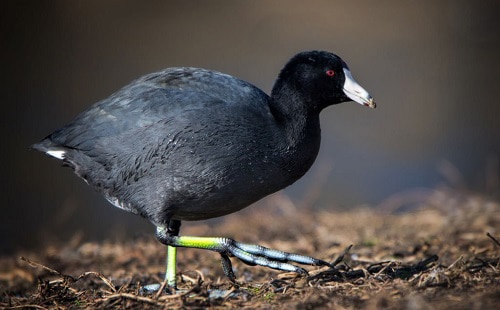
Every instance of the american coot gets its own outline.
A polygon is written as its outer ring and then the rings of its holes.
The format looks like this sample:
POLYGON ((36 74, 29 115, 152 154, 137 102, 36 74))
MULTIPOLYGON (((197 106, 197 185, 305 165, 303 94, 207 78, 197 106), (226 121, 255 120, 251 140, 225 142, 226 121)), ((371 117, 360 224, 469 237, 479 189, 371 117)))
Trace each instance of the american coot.
POLYGON ((33 148, 61 160, 116 207, 144 216, 155 225, 157 239, 168 247, 166 282, 173 287, 176 282, 176 247, 188 247, 212 250, 220 253, 224 272, 231 281, 235 280, 229 257, 237 257, 245 263, 306 274, 305 270, 290 263, 330 266, 328 262, 310 257, 274 250, 255 245, 240 243, 228 238, 179 236, 181 220, 193 221, 212 218, 238 211, 263 197, 286 187, 304 175, 316 158, 320 144, 319 112, 325 107, 352 100, 372 108, 376 106, 372 98, 353 78, 346 63, 339 56, 323 51, 310 51, 297 54, 282 69, 269 96, 251 84, 222 73, 196 68, 171 68, 144 76, 133 82, 76 117, 74 121, 35 144, 33 148))

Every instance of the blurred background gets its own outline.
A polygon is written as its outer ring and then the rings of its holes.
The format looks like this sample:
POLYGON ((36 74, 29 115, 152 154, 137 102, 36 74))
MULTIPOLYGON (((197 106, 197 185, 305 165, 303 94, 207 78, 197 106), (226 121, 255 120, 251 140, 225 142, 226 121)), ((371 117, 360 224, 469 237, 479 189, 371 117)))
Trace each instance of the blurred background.
POLYGON ((500 22, 499 1, 161 1, 2 1, 0 5, 2 111, 0 124, 2 131, 0 254, 36 248, 54 240, 66 241, 77 232, 91 240, 153 232, 153 227, 145 220, 116 209, 55 160, 27 149, 30 145, 68 122, 80 112, 141 75, 172 66, 196 66, 224 72, 248 81, 269 92, 279 71, 287 60, 299 51, 317 49, 335 52, 348 63, 357 81, 369 91, 379 104, 375 111, 350 102, 329 108, 322 112, 322 147, 316 163, 306 176, 283 193, 293 201, 306 201, 318 208, 346 209, 361 205, 380 206, 401 194, 429 190, 445 182, 498 198, 498 185, 500 145, 500 22))

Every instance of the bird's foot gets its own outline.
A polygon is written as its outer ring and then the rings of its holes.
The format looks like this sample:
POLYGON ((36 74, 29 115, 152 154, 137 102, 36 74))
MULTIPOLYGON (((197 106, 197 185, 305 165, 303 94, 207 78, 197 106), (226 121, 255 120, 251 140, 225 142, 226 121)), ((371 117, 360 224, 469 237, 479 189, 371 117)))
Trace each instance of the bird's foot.
POLYGON ((308 273, 304 268, 294 265, 293 263, 306 265, 321 266, 327 266, 332 267, 334 266, 325 261, 311 257, 267 248, 259 245, 242 243, 228 238, 214 238, 217 239, 217 249, 213 249, 221 253, 223 270, 225 274, 230 280, 234 282, 234 273, 232 272, 231 263, 228 256, 235 256, 243 262, 249 265, 257 265, 279 270, 286 271, 295 272, 306 276, 308 273))
POLYGON ((156 235, 160 241, 165 244, 174 247, 183 247, 205 249, 215 251, 221 253, 222 267, 225 274, 232 282, 236 282, 229 257, 236 257, 248 265, 258 265, 284 271, 295 272, 304 275, 308 274, 304 268, 294 265, 293 263, 306 265, 321 266, 328 266, 333 268, 333 265, 325 261, 311 257, 267 248, 259 245, 242 243, 229 238, 213 237, 175 236, 160 232, 156 235))

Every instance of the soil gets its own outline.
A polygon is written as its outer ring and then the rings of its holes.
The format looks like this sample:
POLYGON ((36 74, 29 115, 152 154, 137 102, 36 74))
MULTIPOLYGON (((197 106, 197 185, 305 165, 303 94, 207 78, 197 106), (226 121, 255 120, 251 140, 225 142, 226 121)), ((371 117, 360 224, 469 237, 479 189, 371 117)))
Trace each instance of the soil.
POLYGON ((415 201, 414 195, 394 197, 381 206, 342 211, 322 210, 292 204, 281 194, 276 195, 265 204, 258 205, 224 218, 216 224, 193 223, 183 226, 182 234, 201 236, 229 236, 240 241, 259 244, 276 249, 312 256, 335 263, 335 269, 306 266, 309 275, 305 276, 245 265, 232 257, 237 284, 232 284, 223 274, 219 255, 214 252, 192 249, 178 249, 178 291, 169 289, 150 293, 140 293, 143 285, 162 282, 166 249, 152 236, 140 236, 124 241, 83 242, 81 236, 75 235, 71 241, 62 245, 54 244, 43 249, 0 258, 0 308, 10 309, 25 308, 42 309, 109 308, 113 309, 134 308, 146 309, 177 308, 242 308, 305 309, 320 308, 343 309, 497 309, 500 302, 500 204, 479 194, 441 188, 429 192, 415 201))

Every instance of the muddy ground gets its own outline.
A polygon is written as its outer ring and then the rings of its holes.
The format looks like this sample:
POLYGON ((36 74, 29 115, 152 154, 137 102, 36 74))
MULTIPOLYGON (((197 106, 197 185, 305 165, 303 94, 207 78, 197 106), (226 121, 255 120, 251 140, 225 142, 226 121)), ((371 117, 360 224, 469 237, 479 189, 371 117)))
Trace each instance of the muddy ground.
POLYGON ((313 256, 336 263, 336 269, 305 266, 310 276, 301 276, 260 267, 248 266, 232 259, 238 285, 231 284, 223 275, 218 253, 193 249, 179 249, 178 280, 178 292, 140 294, 141 285, 163 282, 165 247, 156 241, 154 236, 142 236, 123 241, 82 242, 79 234, 66 244, 48 246, 44 249, 0 258, 0 308, 66 309, 71 308, 241 308, 306 309, 321 308, 346 309, 499 309, 500 298, 500 204, 482 195, 443 188, 424 193, 410 193, 391 198, 376 208, 359 208, 343 211, 321 210, 295 205, 279 193, 265 203, 226 217, 217 225, 209 226, 201 222, 183 226, 183 235, 208 236, 212 235, 229 236, 241 241, 313 256))

